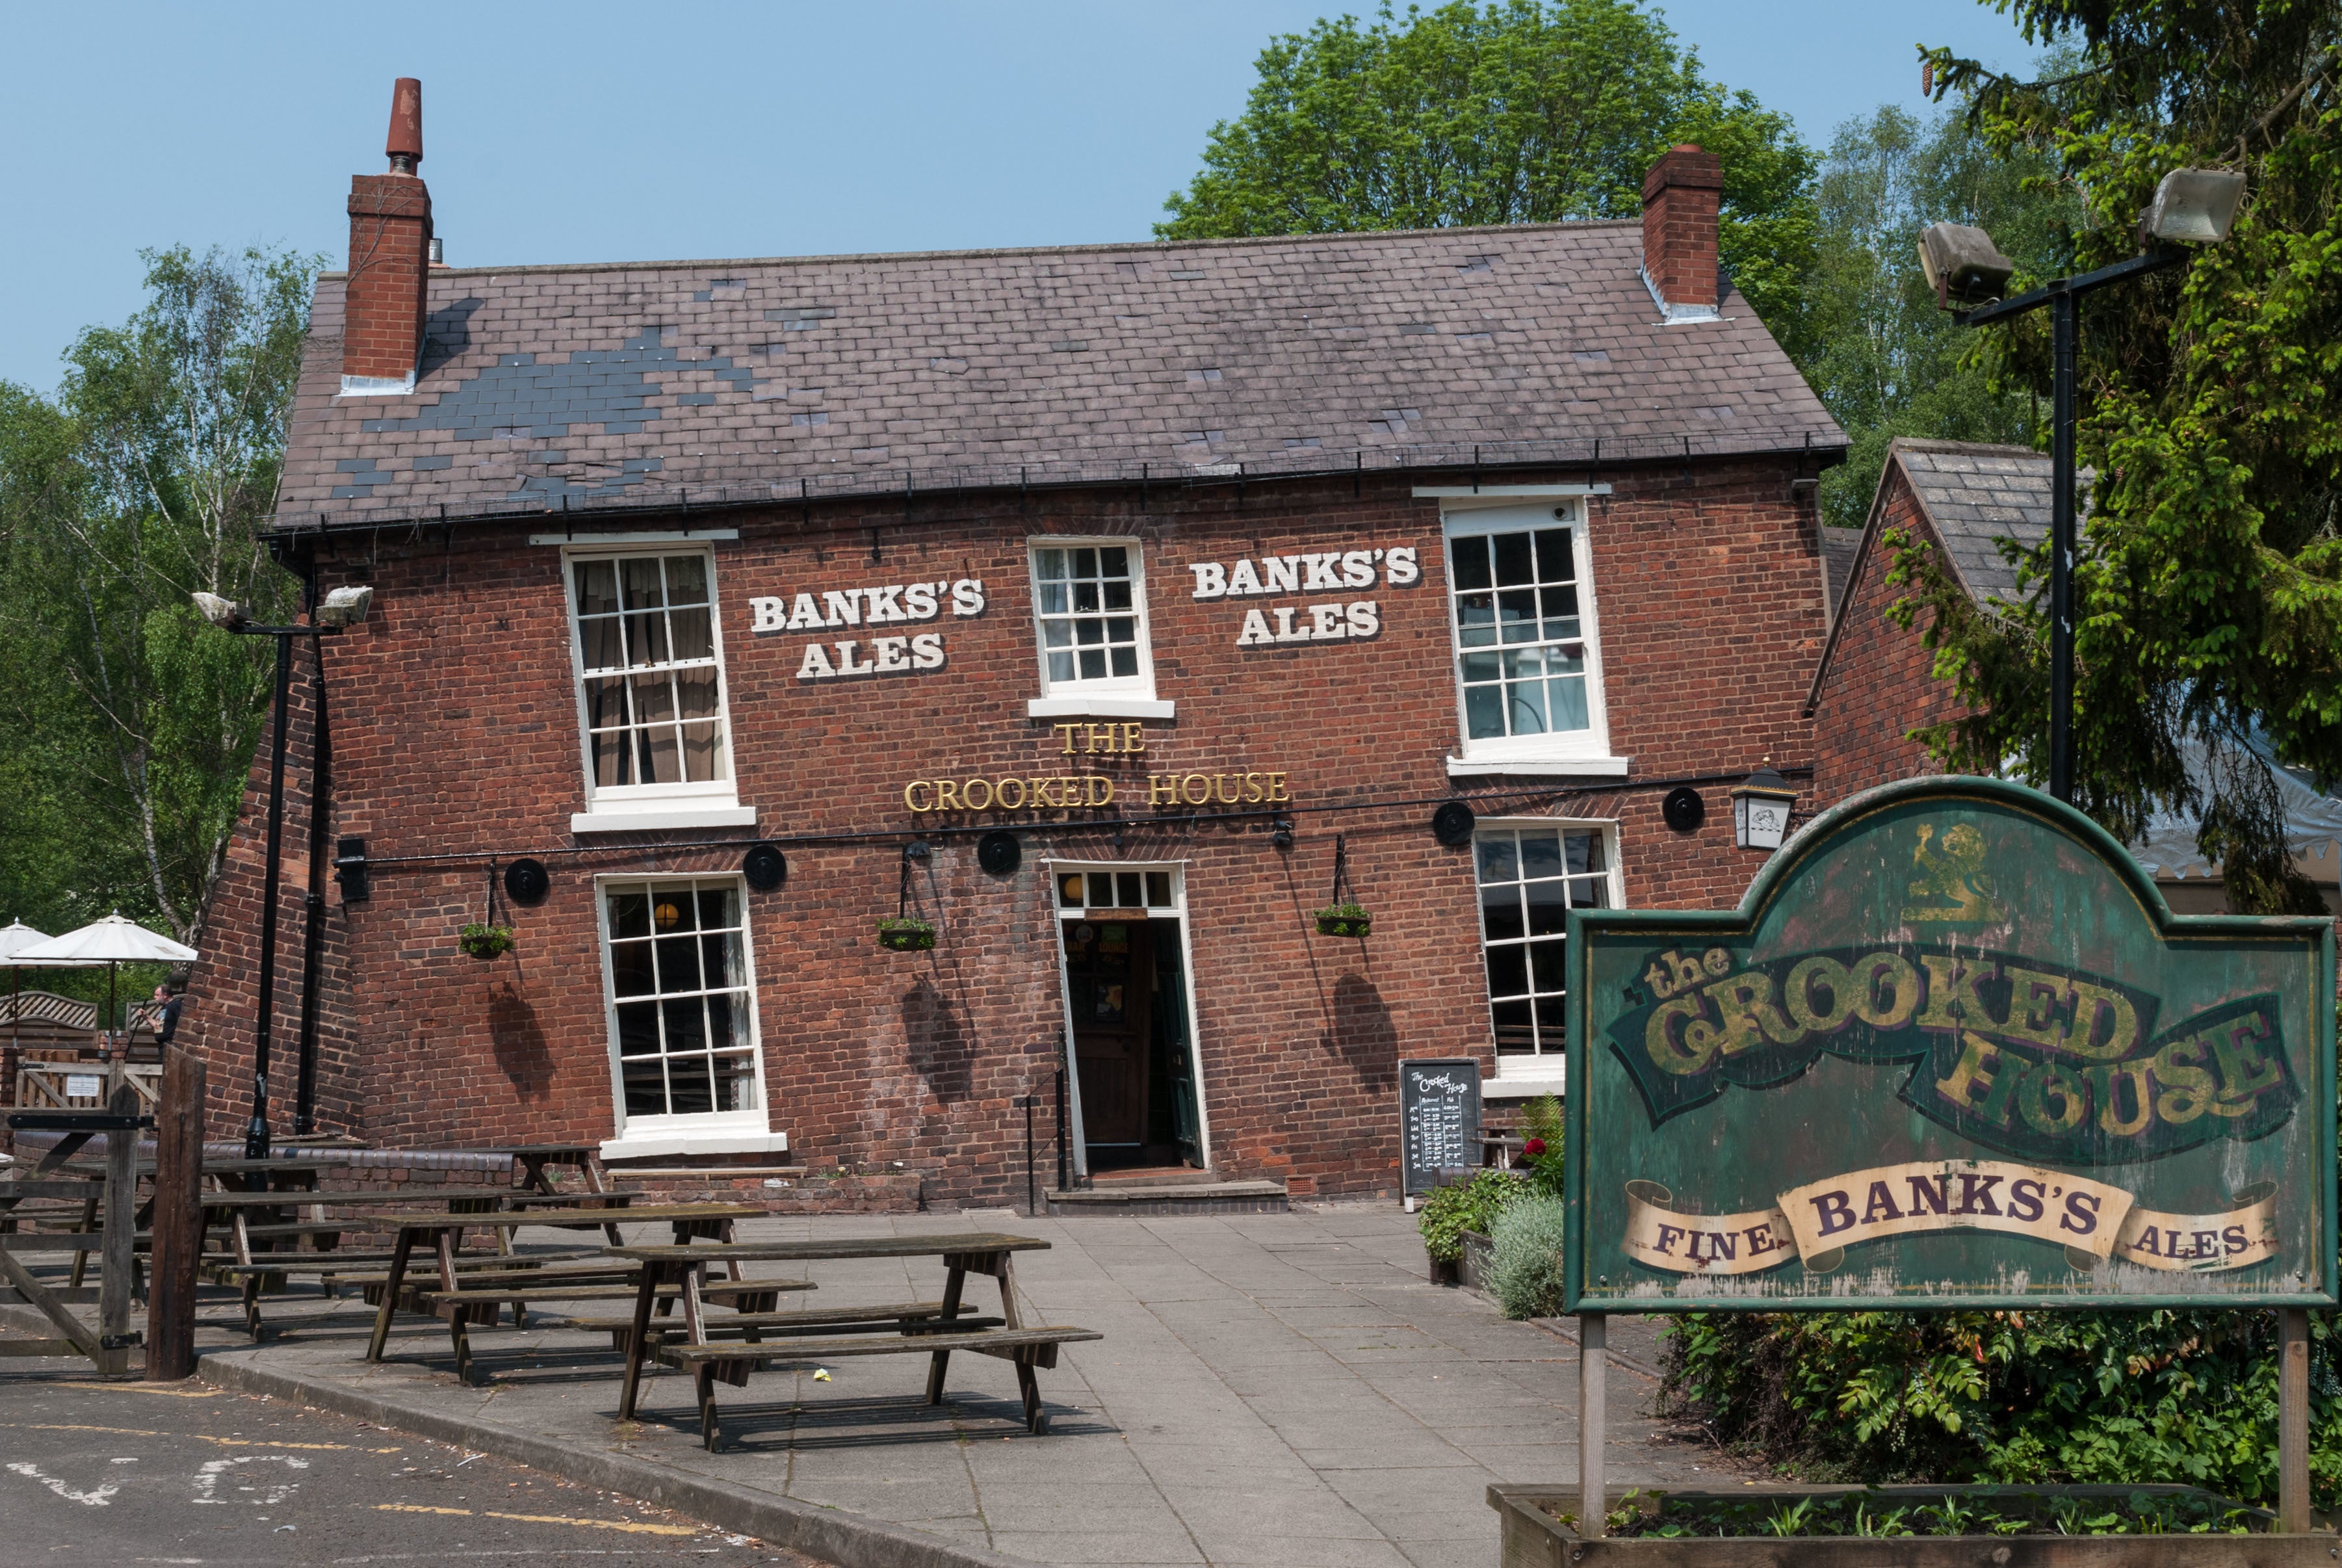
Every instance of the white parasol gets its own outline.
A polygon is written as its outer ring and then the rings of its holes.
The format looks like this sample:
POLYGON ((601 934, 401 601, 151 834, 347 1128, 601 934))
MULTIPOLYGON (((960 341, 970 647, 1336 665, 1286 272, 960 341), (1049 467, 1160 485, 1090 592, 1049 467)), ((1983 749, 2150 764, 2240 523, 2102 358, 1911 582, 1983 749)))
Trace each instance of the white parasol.
POLYGON ((107 1021, 110 1034, 114 1019, 116 966, 121 962, 188 962, 199 958, 196 950, 127 920, 118 912, 56 938, 31 942, 18 948, 5 961, 23 968, 58 963, 78 967, 103 962, 109 968, 107 1021))

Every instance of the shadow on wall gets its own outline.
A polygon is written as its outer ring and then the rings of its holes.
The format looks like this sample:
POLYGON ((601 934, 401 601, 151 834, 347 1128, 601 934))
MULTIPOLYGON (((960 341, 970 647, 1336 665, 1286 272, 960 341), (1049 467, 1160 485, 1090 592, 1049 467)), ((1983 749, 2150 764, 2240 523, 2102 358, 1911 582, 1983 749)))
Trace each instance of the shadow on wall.
POLYGON ((1325 1044, 1357 1074, 1362 1087, 1373 1093, 1390 1092, 1396 1084, 1397 1035, 1389 1010, 1374 983, 1356 973, 1345 973, 1336 982, 1333 1002, 1333 1029, 1325 1044))
POLYGON ((535 1009, 508 984, 495 994, 489 1004, 489 1022, 493 1050, 498 1065, 524 1100, 539 1100, 549 1096, 552 1060, 535 1009))
POLYGON ((973 1046, 960 1020, 931 980, 922 976, 902 997, 901 1013, 909 1062, 923 1076, 933 1097, 946 1106, 963 1101, 972 1095, 973 1046))

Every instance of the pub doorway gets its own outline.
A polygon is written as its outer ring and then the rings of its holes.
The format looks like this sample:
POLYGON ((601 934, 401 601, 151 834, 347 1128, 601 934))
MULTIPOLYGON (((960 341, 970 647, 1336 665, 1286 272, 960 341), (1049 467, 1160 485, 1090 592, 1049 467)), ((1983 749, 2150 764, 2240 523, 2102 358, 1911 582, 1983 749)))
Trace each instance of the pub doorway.
POLYGON ((1182 869, 1176 866, 1058 864, 1053 868, 1058 920, 1060 970, 1069 1058, 1069 1109, 1076 1170, 1080 1173, 1200 1171, 1209 1166, 1194 1032, 1182 869))

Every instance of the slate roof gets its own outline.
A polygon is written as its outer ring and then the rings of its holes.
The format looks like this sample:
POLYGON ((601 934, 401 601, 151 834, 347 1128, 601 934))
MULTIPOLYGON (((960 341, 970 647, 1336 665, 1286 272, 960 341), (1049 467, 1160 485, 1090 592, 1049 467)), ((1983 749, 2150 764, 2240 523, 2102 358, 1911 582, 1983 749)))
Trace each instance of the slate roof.
POLYGON ((1971 598, 1981 603, 1995 597, 2013 601, 2018 597, 2015 569, 2003 558, 1997 542, 2007 537, 2029 548, 2046 536, 2050 524, 2052 467, 2050 457, 2022 447, 1898 439, 1891 445, 1889 466, 1900 465, 1919 505, 1940 538, 1952 569, 1971 598))
POLYGON ((1665 326, 1639 274, 1640 225, 1607 223, 1084 247, 738 261, 433 270, 423 374, 408 397, 339 397, 343 274, 319 279, 280 494, 280 528, 614 508, 1001 486, 1196 478, 1541 461, 1601 460, 1843 447, 1846 439, 1741 297, 1728 294, 1717 321, 1665 326))
POLYGON ((1826 607, 1833 618, 1858 558, 1864 534, 1862 529, 1826 527, 1820 529, 1821 556, 1826 607))

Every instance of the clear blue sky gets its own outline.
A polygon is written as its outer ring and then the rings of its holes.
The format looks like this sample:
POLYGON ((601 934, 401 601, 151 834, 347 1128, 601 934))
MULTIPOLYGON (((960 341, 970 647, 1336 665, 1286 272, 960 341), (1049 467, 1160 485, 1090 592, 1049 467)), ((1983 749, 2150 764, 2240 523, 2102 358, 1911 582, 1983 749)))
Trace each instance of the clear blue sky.
MULTIPOLYGON (((1239 111, 1263 43, 1347 6, 1324 0, 1191 0, 1144 6, 1123 0, 870 0, 856 5, 482 4, 240 4, 16 5, 10 10, 10 85, 0 100, 0 207, 15 237, 0 248, 0 377, 53 389, 61 352, 85 324, 118 321, 138 305, 142 246, 285 244, 344 259, 349 176, 380 171, 392 78, 413 74, 425 82, 425 174, 450 261, 459 265, 785 255, 1146 239, 1166 194, 1193 175, 1210 125, 1239 111)), ((1672 0, 1666 19, 1717 78, 1792 115, 1808 141, 1884 101, 1921 108, 1914 45, 1924 37, 2014 68, 2030 56, 2007 20, 1979 5, 1902 5, 1889 0, 1672 0)))

